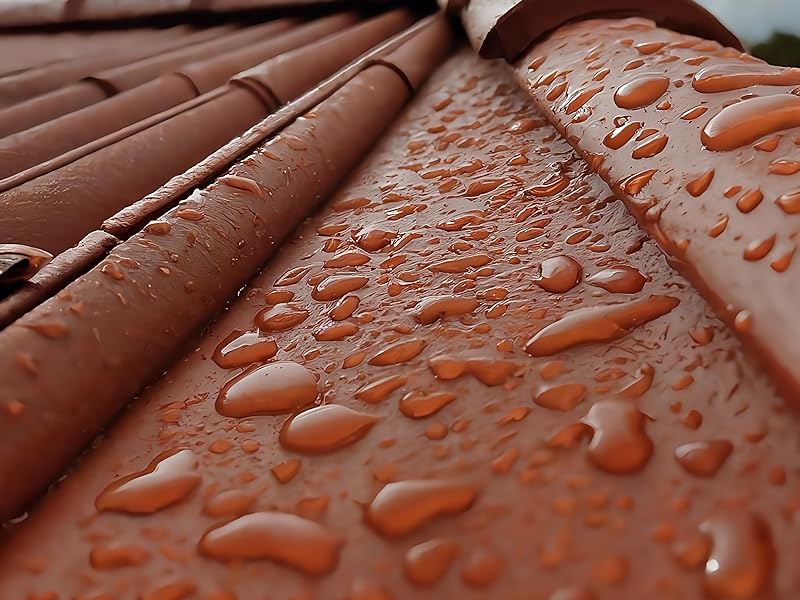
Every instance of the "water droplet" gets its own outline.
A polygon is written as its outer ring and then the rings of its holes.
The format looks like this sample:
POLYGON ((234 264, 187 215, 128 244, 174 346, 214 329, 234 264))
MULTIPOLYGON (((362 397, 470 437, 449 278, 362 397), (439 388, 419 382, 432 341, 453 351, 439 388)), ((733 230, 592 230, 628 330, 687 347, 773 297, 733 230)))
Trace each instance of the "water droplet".
POLYGON ((555 174, 546 180, 541 184, 533 187, 528 190, 533 196, 540 197, 549 197, 557 194, 566 189, 570 185, 570 180, 567 176, 559 174, 555 174))
POLYGON ((538 405, 549 409, 561 411, 568 411, 574 409, 584 398, 586 393, 586 389, 585 385, 573 383, 553 386, 546 389, 541 392, 535 397, 534 402, 538 405))
POLYGON ((692 85, 695 90, 702 93, 715 93, 743 89, 759 85, 784 86, 800 84, 800 69, 794 68, 784 68, 768 65, 755 65, 751 63, 727 62, 709 66, 698 71, 693 77, 692 85))
POLYGON ((617 397, 622 398, 637 398, 641 396, 650 389, 655 375, 655 370, 650 364, 644 364, 640 369, 635 379, 617 393, 617 397))
POLYGON ((402 364, 414 358, 421 353, 426 345, 426 341, 419 339, 413 339, 404 342, 400 342, 390 346, 384 350, 378 353, 369 360, 368 364, 375 366, 388 366, 402 364))
POLYGON ((740 510, 714 516, 701 524, 700 531, 710 536, 712 541, 712 549, 705 566, 705 589, 708 595, 716 600, 747 600, 759 598, 771 587, 776 561, 776 554, 768 525, 759 516, 740 510))
POLYGON ((309 409, 291 417, 284 424, 280 433, 279 439, 282 446, 292 451, 304 453, 321 453, 330 452, 349 445, 363 438, 378 421, 379 417, 334 404, 328 404, 309 409))
POLYGON ((458 553, 459 549, 457 542, 448 538, 435 538, 416 545, 410 548, 405 555, 404 568, 406 576, 412 584, 422 587, 428 587, 432 586, 442 579, 449 569, 458 553))
POLYGON ((475 310, 479 305, 478 301, 472 298, 461 297, 453 295, 444 295, 440 296, 433 296, 422 300, 412 312, 412 314, 416 321, 424 325, 429 325, 444 317, 468 314, 475 310))
POLYGON ((657 101, 668 89, 670 82, 669 78, 659 75, 643 75, 619 87, 614 96, 614 100, 617 106, 624 109, 636 109, 643 108, 657 101))
POLYGON ((747 244, 743 252, 743 259, 750 261, 757 261, 763 259, 773 249, 775 242, 775 234, 766 238, 758 240, 755 240, 747 244))
POLYGON ((401 375, 392 375, 372 382, 364 385, 355 392, 355 397, 362 401, 370 404, 374 404, 382 401, 393 392, 406 384, 407 378, 401 375))
POLYGON ((633 196, 639 193, 652 179, 654 175, 658 172, 657 169, 651 169, 631 176, 622 181, 620 185, 623 192, 629 195, 633 196))
POLYGON ((360 266, 366 264, 370 261, 370 257, 364 253, 349 250, 345 250, 336 254, 330 259, 324 262, 323 265, 326 268, 336 268, 360 266))
POLYGON ((771 162, 768 166, 768 173, 785 176, 793 175, 800 172, 800 161, 796 161, 784 159, 771 162))
POLYGON ((601 271, 587 278, 587 283, 613 293, 630 294, 634 294, 640 291, 646 282, 646 278, 636 269, 627 265, 619 265, 601 271))
POLYGON ((752 327, 753 319, 752 313, 748 310, 744 309, 738 312, 734 318, 734 329, 740 333, 748 333, 752 327))
POLYGON ((353 235, 354 240, 359 247, 369 252, 376 252, 388 245, 396 238, 397 233, 385 230, 372 228, 367 228, 361 230, 353 235))
POLYGON ((302 464, 301 460, 297 459, 290 459, 272 467, 270 471, 277 481, 282 484, 285 484, 289 482, 296 476, 300 469, 302 464))
POLYGON ((591 98, 603 91, 604 87, 602 85, 589 88, 580 88, 571 93, 564 102, 564 111, 568 114, 573 114, 583 107, 591 98))
POLYGON ((293 285, 299 282, 307 275, 311 268, 309 267, 297 267, 287 271, 275 281, 274 286, 279 287, 293 285))
POLYGON ((632 121, 618 127, 614 130, 605 136, 603 141, 604 145, 611 149, 616 150, 620 149, 631 140, 634 136, 643 126, 643 122, 632 121))
POLYGON ((240 489, 229 489, 217 493, 207 499, 204 504, 203 511, 207 515, 218 518, 223 517, 237 517, 247 512, 248 509, 256 498, 253 494, 240 489))
POLYGON ((524 349, 533 356, 550 356, 567 349, 582 344, 596 342, 607 342, 620 338, 633 329, 641 326, 670 312, 679 304, 679 299, 667 296, 651 296, 626 303, 600 306, 578 309, 568 313, 558 320, 544 328, 531 338, 524 349))
POLYGON ((345 338, 357 334, 360 328, 355 324, 347 322, 333 322, 321 325, 315 328, 312 332, 312 336, 318 341, 339 341, 345 338))
POLYGON ((708 233, 710 237, 714 237, 715 238, 722 234, 725 230, 729 221, 729 217, 727 215, 723 215, 717 223, 710 228, 708 233))
POLYGON ((438 273, 448 273, 453 274, 466 272, 468 269, 481 267, 490 263, 492 259, 489 255, 480 254, 478 255, 470 256, 442 261, 433 264, 428 267, 431 271, 438 273))
POLYGON ((418 419, 426 418, 436 413, 456 399, 456 395, 449 392, 444 392, 426 393, 419 391, 412 391, 403 396, 400 401, 399 406, 400 412, 406 416, 411 418, 418 419))
POLYGON ((730 105, 724 108, 707 123, 702 131, 701 137, 703 145, 711 151, 730 151, 752 143, 764 136, 783 130, 800 126, 800 97, 789 94, 779 94, 753 98, 730 105))
POLYGON ((107 544, 93 547, 90 553, 90 562, 93 568, 100 570, 116 569, 117 568, 142 565, 149 559, 150 555, 146 549, 136 545, 115 542, 107 544))
POLYGON ((146 234, 163 236, 169 234, 172 226, 170 222, 164 221, 152 221, 146 225, 143 230, 146 234))
POLYGON ((694 197, 699 197, 708 189, 714 177, 715 173, 715 169, 710 169, 704 173, 704 174, 688 183, 686 187, 687 191, 694 197))
POLYGON ((680 119, 687 121, 691 121, 701 116, 707 112, 708 107, 704 106, 698 106, 688 110, 680 115, 680 119))
POLYGON ((259 512, 246 515, 207 532, 199 542, 199 550, 205 555, 222 561, 264 559, 274 561, 310 575, 321 576, 333 572, 338 562, 339 552, 343 542, 341 538, 323 525, 295 515, 276 512, 259 512))
POLYGON ((669 140, 668 136, 665 134, 661 134, 661 135, 651 138, 635 147, 633 150, 631 155, 633 159, 649 158, 655 156, 664 150, 669 140))
POLYGON ((755 209, 760 204, 763 199, 763 194, 759 189, 746 191, 737 201, 736 206, 743 213, 748 213, 755 209))
POLYGON ((471 485, 441 480, 407 480, 390 483, 384 486, 365 510, 365 520, 377 532, 387 537, 399 537, 415 532, 431 521, 439 517, 458 515, 471 507, 478 494, 477 488, 471 485))
POLYGON ((605 400, 595 403, 581 422, 592 428, 593 433, 588 452, 589 461, 602 470, 617 474, 628 474, 641 470, 648 461, 653 451, 653 443, 644 430, 648 417, 627 401, 605 400))
POLYGON ((316 377, 302 365, 287 360, 264 365, 253 370, 242 373, 225 384, 216 401, 216 410, 224 416, 240 418, 261 414, 276 414, 294 411, 315 401, 318 393, 316 377))
POLYGON ((201 476, 197 471, 198 461, 193 451, 186 449, 159 454, 145 469, 131 474, 113 482, 104 489, 94 502, 98 511, 110 511, 137 514, 147 514, 156 512, 186 498, 201 482, 201 476))
POLYGON ((488 587, 496 581, 501 574, 505 567, 505 563, 497 553, 488 549, 483 548, 479 548, 472 551, 466 560, 461 572, 461 577, 465 584, 472 588, 481 589, 488 587))
POLYGON ((218 182, 226 185, 232 188, 248 192, 258 197, 263 197, 263 192, 259 184, 254 180, 247 177, 230 174, 226 174, 219 178, 218 182))
POLYGON ((355 276, 335 275, 326 278, 314 287, 312 291, 312 298, 318 301, 330 301, 338 299, 345 295, 362 288, 369 282, 369 278, 365 276, 355 276))
POLYGON ((580 282, 582 274, 582 268, 580 264, 570 257, 561 255, 546 259, 541 264, 541 276, 534 281, 538 286, 547 291, 553 293, 564 293, 572 289, 580 282))
POLYGON ((675 456, 680 465, 691 474, 702 477, 711 477, 717 473, 732 452, 733 446, 728 440, 713 440, 688 443, 677 447, 675 451, 675 456))
POLYGON ((222 368, 231 369, 248 365, 258 362, 263 362, 275 356, 278 350, 276 342, 271 339, 260 337, 257 332, 243 332, 239 330, 235 330, 221 341, 215 349, 212 358, 216 364, 222 368))
POLYGON ((800 213, 800 189, 780 196, 775 202, 786 214, 796 214, 800 213))

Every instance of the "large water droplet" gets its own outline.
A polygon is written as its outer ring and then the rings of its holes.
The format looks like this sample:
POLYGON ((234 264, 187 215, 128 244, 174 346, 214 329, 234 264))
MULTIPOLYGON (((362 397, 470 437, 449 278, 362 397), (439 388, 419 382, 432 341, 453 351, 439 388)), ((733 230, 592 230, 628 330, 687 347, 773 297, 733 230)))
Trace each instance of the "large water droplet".
POLYGON ((343 542, 341 538, 326 527, 313 521, 294 515, 276 512, 259 512, 246 515, 207 532, 199 542, 199 551, 208 556, 222 561, 264 559, 274 561, 310 575, 320 576, 333 572, 338 562, 339 552, 343 542))
POLYGON ((154 513, 186 498, 201 483, 201 476, 197 471, 198 461, 193 451, 186 449, 160 454, 144 470, 131 474, 113 482, 104 489, 95 501, 96 508, 101 511, 112 511, 136 514, 154 513))
POLYGON ((341 405, 329 404, 312 408, 287 419, 280 432, 280 443, 289 450, 304 453, 322 453, 334 451, 362 439, 378 421, 379 417, 351 409, 341 405))
POLYGON ((549 356, 578 345, 593 342, 608 342, 624 336, 631 330, 668 313, 679 304, 679 299, 667 296, 652 296, 622 304, 607 305, 574 310, 540 331, 530 339, 526 345, 525 350, 534 357, 549 356))
POLYGON ((241 418, 259 414, 276 414, 294 411, 315 401, 318 393, 316 377, 302 365, 287 360, 264 365, 253 370, 242 373, 224 385, 216 401, 216 410, 224 416, 241 418))
POLYGON ((222 368, 231 369, 252 364, 258 362, 263 362, 271 358, 276 354, 278 349, 275 341, 271 339, 260 337, 257 332, 243 332, 239 330, 235 330, 219 343, 215 349, 212 358, 216 364, 222 368))
POLYGON ((712 538, 712 551, 706 563, 705 574, 705 588, 708 595, 716 600, 754 600, 761 597, 771 586, 776 562, 776 554, 768 525, 759 516, 740 510, 715 516, 701 524, 700 530, 712 538))
POLYGON ((653 443, 646 433, 645 425, 649 418, 628 401, 606 400, 594 404, 582 422, 592 428, 593 433, 588 452, 589 461, 602 470, 617 474, 629 474, 642 469, 648 461, 653 451, 653 443))
POLYGON ((472 485, 440 480, 408 480, 388 483, 365 509, 365 521, 379 533, 388 537, 400 537, 416 531, 432 520, 438 517, 455 515, 463 512, 470 508, 478 494, 478 489, 472 485))

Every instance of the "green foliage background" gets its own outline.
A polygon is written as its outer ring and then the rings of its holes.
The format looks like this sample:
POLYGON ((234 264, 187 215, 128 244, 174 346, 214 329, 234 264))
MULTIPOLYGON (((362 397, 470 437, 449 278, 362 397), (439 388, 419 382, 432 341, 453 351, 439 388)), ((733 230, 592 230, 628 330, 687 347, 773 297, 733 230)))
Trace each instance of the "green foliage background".
POLYGON ((766 61, 771 64, 785 66, 800 66, 800 37, 787 33, 775 32, 768 41, 757 44, 752 47, 752 53, 756 56, 766 61))

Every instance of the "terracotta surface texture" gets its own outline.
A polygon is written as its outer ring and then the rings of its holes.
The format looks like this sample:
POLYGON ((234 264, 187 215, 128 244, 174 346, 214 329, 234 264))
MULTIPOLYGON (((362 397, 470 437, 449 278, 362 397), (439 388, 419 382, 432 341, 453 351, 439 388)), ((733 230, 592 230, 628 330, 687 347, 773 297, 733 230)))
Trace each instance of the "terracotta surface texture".
MULTIPOLYGON (((171 598, 789 598, 800 583, 790 561, 798 546, 791 521, 797 506, 794 420, 730 332, 687 281, 679 276, 621 203, 495 63, 481 62, 465 50, 443 65, 337 193, 306 223, 157 383, 143 393, 27 519, 7 531, 0 562, 2 597, 171 598)), ((243 176, 268 191, 274 183, 260 177, 256 165, 300 147, 286 134, 186 204, 185 211, 210 200, 216 189, 234 184, 247 197, 243 176)), ((97 280, 104 287, 120 286, 134 308, 151 270, 167 267, 177 286, 187 283, 177 263, 133 268, 119 249, 110 261, 123 276, 97 280)), ((210 233, 203 221, 181 221, 176 212, 169 228, 155 227, 138 239, 162 247, 193 232, 201 249, 210 233)), ((49 339, 40 327, 43 346, 69 343, 83 317, 75 316, 62 339, 49 339)), ((10 404, 6 422, 25 418, 25 407, 10 404)), ((81 303, 80 294, 57 301, 81 303)))

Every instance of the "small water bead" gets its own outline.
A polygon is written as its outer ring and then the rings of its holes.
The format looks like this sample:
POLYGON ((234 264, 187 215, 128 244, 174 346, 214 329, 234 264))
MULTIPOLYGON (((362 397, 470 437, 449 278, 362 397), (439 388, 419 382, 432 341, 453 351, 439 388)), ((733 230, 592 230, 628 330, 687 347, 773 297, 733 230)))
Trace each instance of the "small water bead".
POLYGON ((295 515, 276 512, 258 512, 243 516, 207 532, 200 541, 198 547, 201 553, 215 559, 225 561, 266 559, 285 565, 308 575, 319 576, 331 573, 337 565, 343 539, 323 525, 295 515))
POLYGON ((653 444, 644 428, 649 418, 628 401, 605 400, 595 403, 581 422, 589 426, 593 431, 588 453, 589 460, 600 469, 614 474, 629 474, 640 470, 645 466, 653 452, 653 444))
POLYGON ((277 343, 272 339, 262 337, 256 332, 243 332, 239 330, 235 330, 220 342, 215 349, 212 358, 216 364, 222 368, 229 369, 245 366, 258 362, 263 362, 275 356, 278 350, 277 343))
POLYGON ((284 448, 295 452, 316 454, 331 452, 352 444, 364 437, 381 417, 361 412, 340 405, 328 404, 309 409, 290 418, 284 423, 279 436, 279 441, 284 448))
POLYGON ((113 482, 102 491, 95 501, 96 508, 100 511, 110 511, 137 514, 147 514, 156 512, 183 500, 201 483, 202 477, 197 471, 198 461, 194 453, 186 448, 161 454, 151 461, 145 469, 131 474, 113 482))
POLYGON ((407 579, 415 585, 422 587, 430 587, 439 582, 445 575, 454 561, 459 551, 457 542, 449 538, 434 538, 410 548, 406 553, 404 563, 404 569, 407 579))
POLYGON ((390 537, 402 537, 418 530, 431 521, 440 517, 457 515, 470 508, 478 495, 478 489, 473 485, 441 480, 407 480, 386 484, 365 509, 364 517, 368 525, 383 536, 390 537))
POLYGON ((318 394, 317 381, 313 373, 298 363, 287 361, 281 361, 264 365, 253 370, 242 373, 225 384, 216 401, 216 409, 222 416, 241 418, 261 414, 278 414, 294 411, 315 401, 318 394))
POLYGON ((685 470, 694 475, 701 477, 711 477, 716 474, 733 451, 733 445, 727 440, 713 440, 688 443, 677 447, 675 451, 675 458, 685 470))

